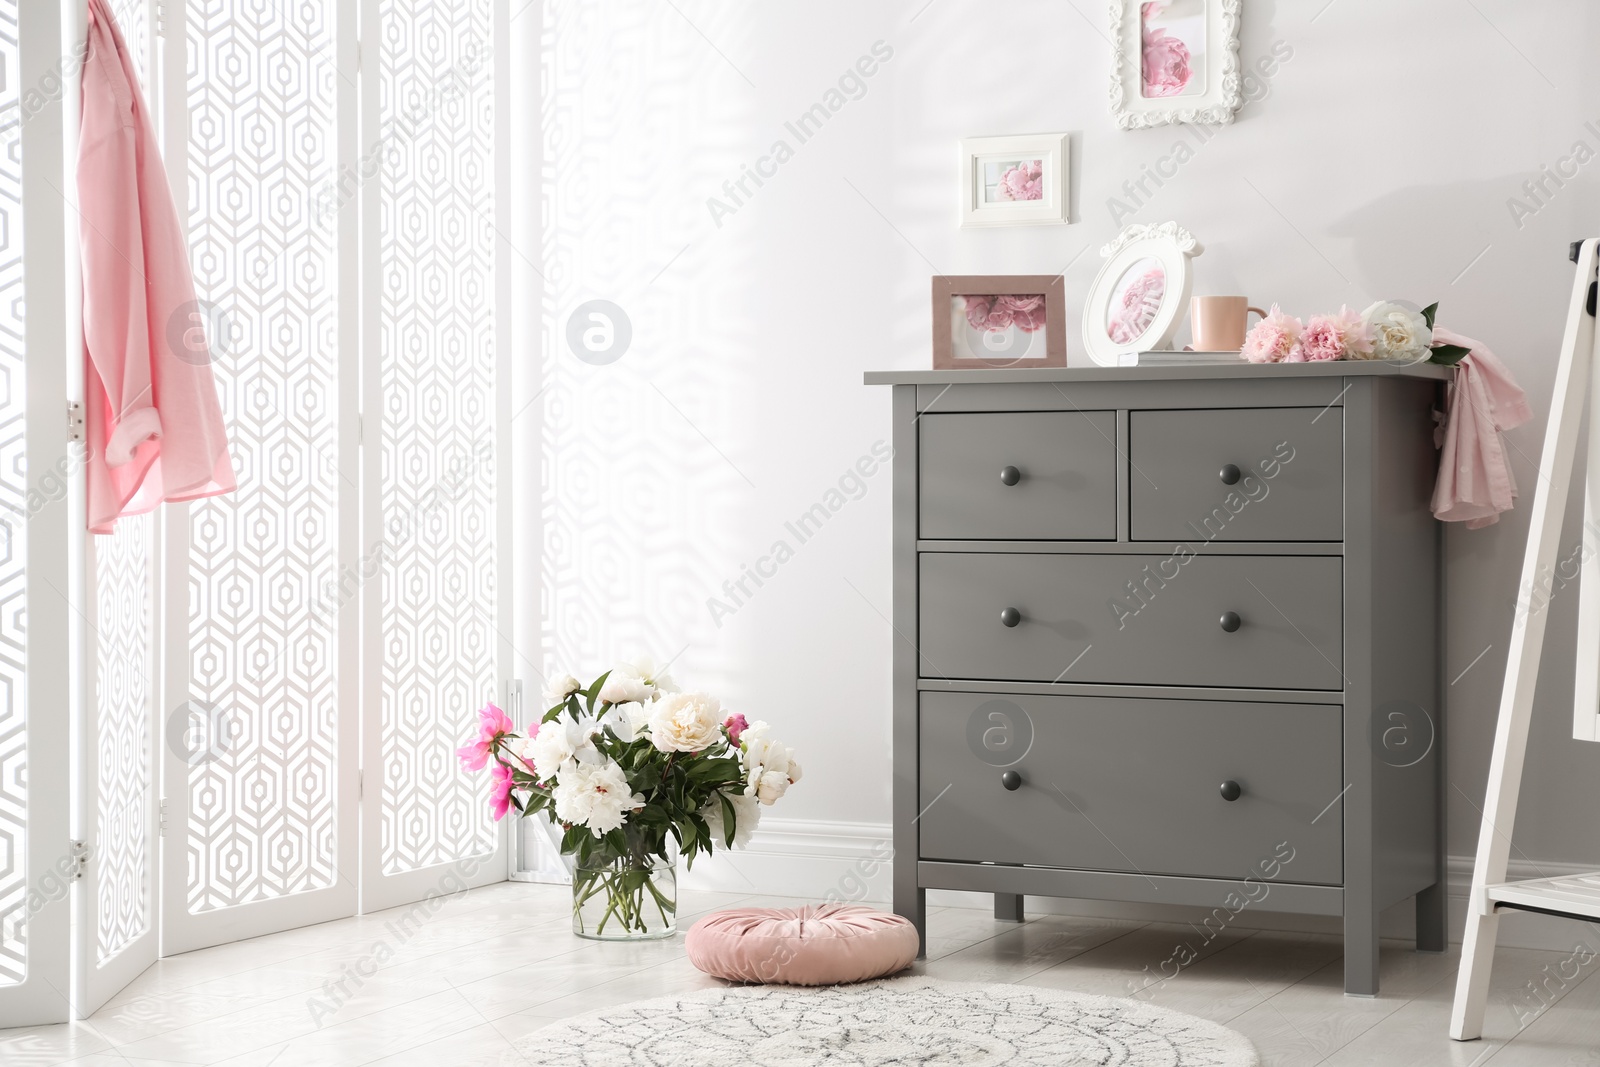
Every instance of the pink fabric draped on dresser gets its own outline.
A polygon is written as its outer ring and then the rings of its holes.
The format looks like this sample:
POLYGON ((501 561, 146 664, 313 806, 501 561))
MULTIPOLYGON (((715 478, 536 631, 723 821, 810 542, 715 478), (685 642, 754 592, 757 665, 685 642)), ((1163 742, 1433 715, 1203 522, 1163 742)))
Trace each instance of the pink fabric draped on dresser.
POLYGON ((182 501, 229 492, 236 488, 200 305, 196 300, 186 245, 149 114, 126 46, 105 0, 88 0, 88 46, 82 78, 81 138, 77 174, 82 254, 88 504, 88 526, 92 533, 111 533, 119 517, 149 512, 165 501, 182 501))
POLYGON ((1525 423, 1532 415, 1524 393, 1498 358, 1482 343, 1440 327, 1433 328, 1433 341, 1471 349, 1458 363, 1454 381, 1449 385, 1442 424, 1435 432, 1436 443, 1441 447, 1438 476, 1432 502, 1432 512, 1440 521, 1464 521, 1470 530, 1497 523, 1499 513, 1511 509, 1517 492, 1513 474, 1507 459, 1501 433, 1525 423))

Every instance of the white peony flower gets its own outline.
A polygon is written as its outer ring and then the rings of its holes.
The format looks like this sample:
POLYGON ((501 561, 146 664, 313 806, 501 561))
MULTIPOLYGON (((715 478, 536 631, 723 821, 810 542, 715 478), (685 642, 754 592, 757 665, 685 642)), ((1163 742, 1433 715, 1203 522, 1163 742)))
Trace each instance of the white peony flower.
POLYGON ((528 749, 536 772, 541 781, 547 781, 558 774, 564 764, 574 761, 584 764, 599 764, 603 759, 592 741, 598 726, 593 718, 576 721, 563 717, 542 724, 528 749))
POLYGON ((1422 362, 1429 358, 1432 332, 1422 314, 1395 302, 1380 301, 1368 307, 1361 318, 1371 328, 1373 339, 1373 351, 1367 358, 1405 364, 1422 362))
POLYGON ((756 789, 756 797, 763 804, 770 805, 774 803, 785 794, 791 782, 787 773, 782 771, 772 771, 768 770, 761 773, 758 779, 753 782, 756 789))
POLYGON ((545 707, 548 708, 565 701, 570 695, 581 690, 581 685, 576 678, 569 674, 550 680, 544 692, 545 707))
POLYGON ((591 765, 573 763, 561 768, 558 783, 552 793, 557 818, 565 823, 587 826, 596 838, 625 824, 627 813, 642 807, 647 800, 643 795, 631 792, 620 764, 610 760, 591 765))
POLYGON ((746 796, 757 797, 762 803, 770 805, 783 796, 788 786, 800 780, 802 773, 799 763, 794 758, 793 750, 769 737, 767 723, 758 721, 746 729, 741 738, 742 759, 747 778, 746 796))
POLYGON ((652 744, 662 752, 700 752, 722 739, 720 703, 715 697, 697 693, 666 695, 649 707, 652 744))
POLYGON ((625 664, 621 667, 633 676, 643 680, 659 694, 667 694, 680 692, 678 685, 666 672, 667 664, 659 664, 651 657, 642 657, 630 663, 625 664))
POLYGON ((651 684, 633 673, 625 666, 619 666, 610 672, 598 695, 598 699, 605 703, 614 704, 649 701, 655 696, 655 689, 651 684))
MULTIPOLYGON (((735 831, 733 847, 738 848, 747 847, 760 820, 760 805, 757 798, 740 794, 729 794, 728 798, 735 811, 735 831)), ((722 806, 717 795, 713 795, 709 802, 698 812, 707 822, 711 830, 712 843, 719 847, 725 847, 725 829, 722 806)))
POLYGON ((606 712, 603 721, 624 743, 631 743, 649 733, 650 706, 636 701, 631 701, 611 706, 606 712))

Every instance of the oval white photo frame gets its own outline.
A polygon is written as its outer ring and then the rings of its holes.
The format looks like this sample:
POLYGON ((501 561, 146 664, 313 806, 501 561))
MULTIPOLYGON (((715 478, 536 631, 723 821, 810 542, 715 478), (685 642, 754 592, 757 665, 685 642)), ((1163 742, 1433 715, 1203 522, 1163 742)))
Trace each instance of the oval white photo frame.
POLYGON ((1185 229, 1171 221, 1155 225, 1137 224, 1128 225, 1115 240, 1100 249, 1106 260, 1093 284, 1083 312, 1082 327, 1084 346, 1095 363, 1104 366, 1118 366, 1126 355, 1168 347, 1189 302, 1192 286, 1192 258, 1203 253, 1203 246, 1185 229), (1165 287, 1159 310, 1145 331, 1131 342, 1123 344, 1113 342, 1106 329, 1109 308, 1120 281, 1129 268, 1146 257, 1157 261, 1164 271, 1165 287))

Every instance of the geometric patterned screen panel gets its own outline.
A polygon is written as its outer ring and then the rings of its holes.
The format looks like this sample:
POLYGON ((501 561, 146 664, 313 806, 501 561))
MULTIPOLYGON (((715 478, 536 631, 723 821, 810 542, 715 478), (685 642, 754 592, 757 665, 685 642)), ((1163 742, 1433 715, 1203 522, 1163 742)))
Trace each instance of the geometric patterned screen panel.
POLYGON ((26 523, 26 472, 24 446, 25 381, 24 377, 20 111, 18 68, 18 0, 0 0, 0 169, 0 986, 17 984, 26 977, 27 783, 24 682, 26 523))
POLYGON ((381 0, 379 7, 380 121, 385 150, 379 179, 381 316, 378 361, 382 395, 381 474, 382 541, 382 720, 381 868, 390 875, 494 851, 498 840, 487 802, 488 775, 462 773, 454 751, 475 727, 475 710, 495 695, 496 570, 494 285, 497 242, 494 221, 495 131, 492 0, 381 0))
POLYGON ((336 183, 335 100, 343 90, 335 68, 335 0, 192 0, 187 5, 188 213, 192 259, 239 487, 237 492, 191 504, 189 574, 190 698, 185 708, 163 708, 163 717, 187 715, 190 735, 181 750, 190 767, 184 817, 188 909, 201 912, 335 885, 336 606, 317 599, 336 579, 337 417, 336 225, 323 200, 336 183))
POLYGON ((96 963, 102 965, 150 928, 155 857, 148 831, 152 795, 150 705, 152 680, 151 609, 152 516, 143 515, 119 520, 114 534, 94 537, 95 573, 92 640, 96 648, 95 708, 96 839, 96 963))

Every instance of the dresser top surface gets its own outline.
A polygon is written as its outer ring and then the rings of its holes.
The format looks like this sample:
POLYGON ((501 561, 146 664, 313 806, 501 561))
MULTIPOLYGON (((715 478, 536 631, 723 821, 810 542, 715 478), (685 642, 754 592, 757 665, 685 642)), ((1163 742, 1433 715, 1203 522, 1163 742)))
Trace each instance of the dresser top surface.
POLYGON ((1032 368, 940 370, 936 369, 869 371, 863 376, 866 385, 1028 384, 1236 379, 1259 380, 1286 380, 1316 378, 1385 377, 1433 380, 1451 380, 1455 368, 1432 364, 1397 366, 1377 361, 1341 361, 1289 364, 1255 364, 1242 362, 1225 364, 1169 365, 1128 367, 1079 366, 1063 368, 1032 368))

